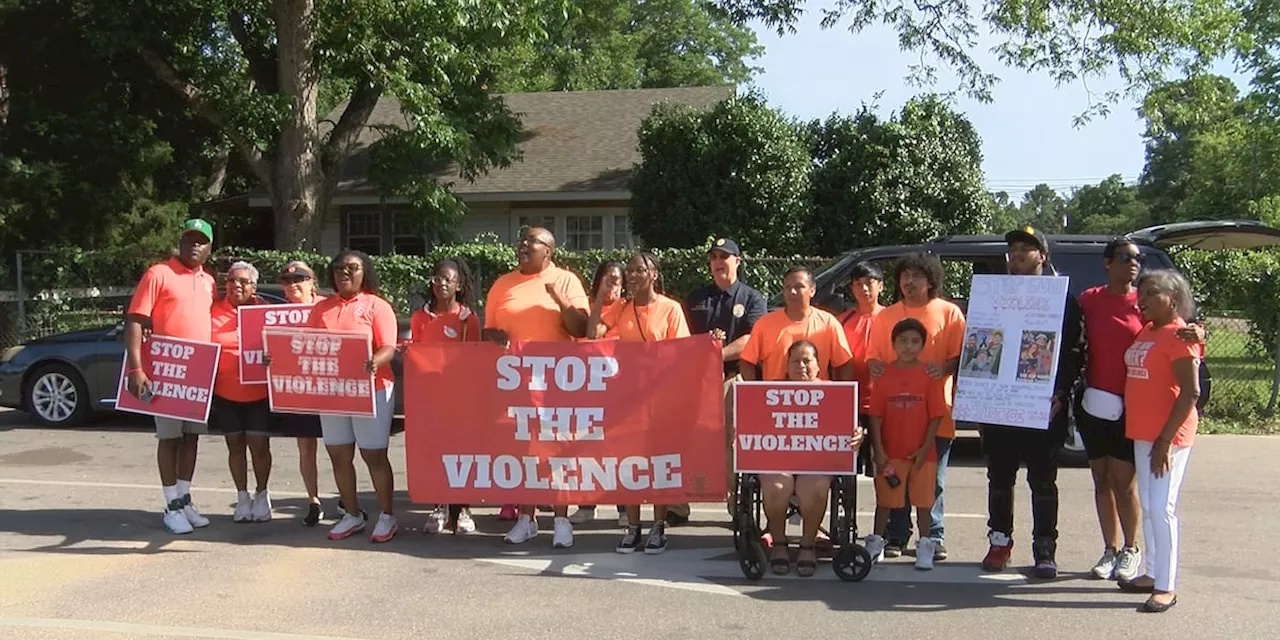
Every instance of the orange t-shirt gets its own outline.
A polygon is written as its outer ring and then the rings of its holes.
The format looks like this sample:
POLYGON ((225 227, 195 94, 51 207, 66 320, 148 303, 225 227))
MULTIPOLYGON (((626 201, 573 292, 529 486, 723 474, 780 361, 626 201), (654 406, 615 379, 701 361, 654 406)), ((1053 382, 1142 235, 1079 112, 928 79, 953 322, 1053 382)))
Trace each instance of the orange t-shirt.
POLYGON ((602 312, 601 321, 608 329, 604 337, 619 339, 623 341, 657 341, 691 336, 681 303, 655 292, 647 306, 637 306, 629 300, 612 304, 602 312))
POLYGON ((871 385, 870 372, 867 363, 867 350, 872 322, 875 317, 885 308, 877 305, 874 311, 867 313, 858 312, 856 308, 842 316, 842 325, 844 329, 854 364, 854 379, 858 385, 860 411, 864 413, 870 408, 871 385))
MULTIPOLYGON (((385 346, 396 346, 398 334, 397 318, 390 304, 377 295, 361 292, 349 299, 336 295, 325 298, 314 305, 309 316, 308 326, 332 331, 369 334, 372 339, 372 348, 374 352, 385 346)), ((378 369, 375 375, 375 388, 384 389, 395 379, 389 363, 378 369)))
POLYGON ((819 377, 824 380, 829 378, 828 366, 840 367, 850 362, 852 357, 845 333, 838 320, 832 314, 812 307, 808 317, 797 322, 791 320, 783 309, 770 312, 757 321, 753 327, 748 341, 740 356, 741 363, 761 366, 762 379, 766 381, 787 379, 787 352, 793 343, 805 338, 817 346, 818 354, 819 377))
POLYGON ((127 313, 151 318, 153 335, 166 336, 206 342, 211 341, 210 310, 214 301, 215 279, 201 268, 189 269, 175 257, 147 268, 137 284, 128 308, 127 313))
MULTIPOLYGON (((266 399, 268 395, 267 384, 242 384, 239 379, 240 344, 237 332, 238 326, 238 315, 236 309, 223 297, 215 302, 210 310, 212 341, 221 346, 214 386, 214 395, 236 402, 252 402, 266 399)), ((255 299, 248 304, 258 304, 261 302, 255 299)))
POLYGON ((485 303, 485 328, 503 330, 511 341, 569 342, 574 339, 563 324, 560 309, 546 289, 546 284, 553 284, 572 306, 589 313, 589 301, 581 280, 572 272, 551 265, 538 274, 528 275, 513 271, 499 277, 490 288, 485 303))
POLYGON ((460 304, 455 312, 434 313, 425 307, 414 311, 410 319, 411 341, 417 343, 462 341, 478 341, 482 340, 478 317, 469 308, 460 304))
MULTIPOLYGON (((1153 442, 1158 438, 1181 389, 1172 371, 1173 362, 1186 358, 1203 358, 1203 346, 1197 343, 1188 343, 1177 336, 1176 332, 1187 325, 1184 321, 1179 319, 1158 329, 1146 324, 1124 355, 1127 372, 1124 394, 1125 416, 1125 434, 1129 439, 1153 442)), ((1193 443, 1198 425, 1198 413, 1194 407, 1179 427, 1172 442, 1173 446, 1189 446, 1193 443)))
MULTIPOLYGON (((929 334, 919 358, 922 363, 941 364, 949 360, 959 358, 964 340, 965 318, 957 305, 936 297, 922 307, 908 307, 902 301, 883 309, 872 322, 867 348, 867 360, 878 360, 885 363, 897 360, 891 339, 893 326, 905 318, 913 318, 921 322, 929 334)), ((954 375, 948 375, 944 380, 944 395, 948 409, 938 429, 938 435, 947 438, 955 438, 955 424, 952 418, 954 375)), ((872 381, 873 388, 878 381, 872 381)))
MULTIPOLYGON (((930 421, 935 418, 944 418, 950 412, 946 402, 944 384, 929 377, 921 363, 907 368, 887 363, 884 375, 876 381, 872 396, 870 414, 882 418, 881 431, 882 446, 890 459, 904 459, 923 445, 930 421)), ((927 460, 936 461, 936 447, 929 447, 927 460)))

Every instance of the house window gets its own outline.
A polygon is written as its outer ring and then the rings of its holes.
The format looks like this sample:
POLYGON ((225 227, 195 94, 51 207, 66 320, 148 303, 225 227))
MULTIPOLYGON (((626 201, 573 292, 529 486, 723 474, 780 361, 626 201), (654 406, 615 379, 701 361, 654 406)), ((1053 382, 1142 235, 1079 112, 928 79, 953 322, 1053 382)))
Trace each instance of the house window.
POLYGON ((346 248, 362 251, 371 255, 379 255, 382 251, 381 212, 376 211, 350 211, 346 217, 347 231, 346 248))
POLYGON ((615 215, 613 218, 613 248, 629 248, 632 246, 628 215, 615 215))
POLYGON ((554 216, 519 216, 518 221, 518 236, 523 234, 528 228, 536 226, 550 230, 554 236, 555 230, 555 220, 554 216))
POLYGON ((604 249, 604 216, 565 216, 566 228, 565 248, 572 250, 604 249))
POLYGON ((420 222, 412 214, 405 212, 397 212, 393 214, 393 230, 392 249, 394 253, 404 255, 426 255, 426 242, 421 230, 420 222))

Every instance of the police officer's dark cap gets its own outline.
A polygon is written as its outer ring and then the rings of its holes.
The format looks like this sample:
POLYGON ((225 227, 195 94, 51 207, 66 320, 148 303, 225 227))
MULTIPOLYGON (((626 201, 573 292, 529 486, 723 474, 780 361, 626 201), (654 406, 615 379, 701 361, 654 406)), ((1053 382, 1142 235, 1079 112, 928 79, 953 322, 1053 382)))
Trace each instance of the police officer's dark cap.
POLYGON ((719 250, 733 256, 741 257, 741 252, 739 246, 734 240, 726 238, 717 238, 712 244, 708 251, 719 250))

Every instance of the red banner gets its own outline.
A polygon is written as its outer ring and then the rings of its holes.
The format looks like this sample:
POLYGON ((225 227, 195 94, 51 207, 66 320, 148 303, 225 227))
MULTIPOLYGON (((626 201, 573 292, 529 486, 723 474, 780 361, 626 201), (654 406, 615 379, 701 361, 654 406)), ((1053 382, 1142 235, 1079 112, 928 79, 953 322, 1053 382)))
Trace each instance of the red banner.
POLYGON ((365 334, 344 333, 302 328, 269 328, 263 330, 265 351, 270 357, 268 397, 273 412, 366 417, 374 417, 373 376, 365 368, 372 355, 371 337, 365 334))
POLYGON ((612 504, 679 503, 708 499, 722 500, 726 491, 721 352, 719 344, 706 336, 656 342, 517 343, 506 349, 489 343, 410 344, 405 359, 405 388, 423 391, 405 394, 407 475, 411 501, 422 503, 612 504))
POLYGON ((122 411, 200 423, 207 422, 220 349, 217 344, 153 335, 142 344, 142 367, 150 380, 150 399, 139 399, 127 390, 127 355, 122 363, 115 408, 122 411))
POLYGON ((239 379, 242 384, 266 384, 268 380, 266 367, 263 363, 263 329, 274 327, 306 327, 312 304, 280 304, 278 305, 243 305, 237 307, 237 337, 240 347, 240 357, 238 365, 239 379))
POLYGON ((857 387, 851 382, 737 382, 734 387, 735 447, 735 470, 741 473, 852 475, 855 471, 857 449, 851 445, 857 417, 857 387))

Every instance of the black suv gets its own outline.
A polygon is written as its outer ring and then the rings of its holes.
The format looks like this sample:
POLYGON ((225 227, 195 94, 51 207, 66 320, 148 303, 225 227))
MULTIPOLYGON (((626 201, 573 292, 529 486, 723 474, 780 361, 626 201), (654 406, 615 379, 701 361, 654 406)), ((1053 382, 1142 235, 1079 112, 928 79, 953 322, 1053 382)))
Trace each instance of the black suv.
MULTIPOLYGON (((918 245, 872 247, 848 251, 815 275, 816 290, 814 304, 833 313, 840 313, 854 304, 848 291, 849 273, 854 265, 864 260, 882 267, 888 278, 896 258, 908 253, 923 252, 935 255, 941 260, 946 274, 946 291, 951 294, 948 299, 967 311, 968 288, 972 274, 1006 274, 1006 243, 1002 235, 943 236, 918 245)), ((1166 249, 1177 247, 1211 250, 1255 248, 1280 244, 1280 230, 1253 221, 1197 221, 1152 227, 1126 234, 1145 256, 1144 268, 1176 268, 1166 249)), ((1050 258, 1049 268, 1054 274, 1068 276, 1070 293, 1077 294, 1090 287, 1105 284, 1101 253, 1110 236, 1071 235, 1049 235, 1048 239, 1050 258)), ((1084 462, 1083 446, 1073 424, 1064 452, 1065 461, 1076 464, 1084 462)), ((1209 397, 1208 370, 1202 363, 1201 374, 1205 384, 1200 406, 1209 397)), ((779 294, 771 300, 771 307, 782 306, 779 294)), ((959 429, 974 429, 973 424, 959 423, 959 429)), ((886 282, 886 294, 891 295, 892 284, 886 282)))

